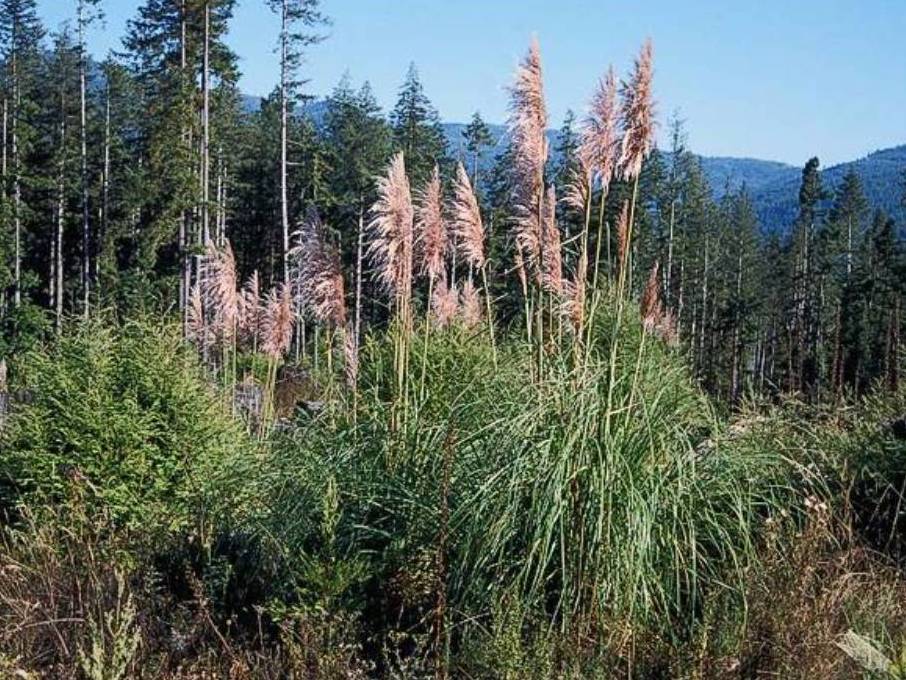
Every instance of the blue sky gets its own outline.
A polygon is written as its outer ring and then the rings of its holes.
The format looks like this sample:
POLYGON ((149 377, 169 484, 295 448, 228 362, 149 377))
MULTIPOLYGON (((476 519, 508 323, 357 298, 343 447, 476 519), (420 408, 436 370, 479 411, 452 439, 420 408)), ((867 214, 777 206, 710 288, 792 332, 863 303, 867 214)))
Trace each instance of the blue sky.
MULTIPOLYGON (((816 153, 826 165, 859 157, 875 149, 906 143, 906 0, 644 0, 460 0, 322 0, 324 10, 332 19, 328 40, 311 50, 307 67, 311 93, 327 94, 347 69, 356 83, 368 79, 385 109, 391 107, 409 61, 416 61, 429 96, 447 121, 465 121, 477 108, 488 121, 502 122, 506 115, 506 85, 533 32, 541 41, 551 119, 558 126, 568 107, 581 114, 595 80, 611 62, 624 73, 643 39, 652 36, 656 54, 656 94, 662 123, 676 109, 687 122, 691 146, 702 154, 748 156, 800 164, 816 153)), ((278 23, 261 0, 240 0, 228 41, 241 58, 242 90, 251 94, 265 94, 276 84, 276 58, 273 49, 278 23)), ((97 55, 117 47, 127 21, 135 12, 140 0, 105 0, 107 26, 92 33, 90 46, 97 55)), ((71 12, 72 0, 37 0, 43 18, 52 29, 71 12)))

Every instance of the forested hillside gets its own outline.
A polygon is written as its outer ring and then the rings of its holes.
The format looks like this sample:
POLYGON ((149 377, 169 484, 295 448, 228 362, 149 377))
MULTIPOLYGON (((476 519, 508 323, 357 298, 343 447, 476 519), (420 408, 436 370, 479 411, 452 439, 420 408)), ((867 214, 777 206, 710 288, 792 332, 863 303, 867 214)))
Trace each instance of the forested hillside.
MULTIPOLYGON (((326 99, 309 100, 295 84, 297 61, 288 54, 283 71, 284 86, 258 102, 237 91, 237 58, 221 40, 230 18, 230 3, 211 7, 207 33, 203 14, 174 14, 166 4, 149 3, 130 24, 122 55, 95 66, 81 50, 78 31, 49 32, 21 8, 14 42, 9 23, 7 53, 18 60, 7 76, 4 163, 2 308, 7 344, 22 342, 22 328, 48 320, 58 329, 67 314, 90 315, 91 308, 188 310, 206 244, 232 244, 242 277, 257 274, 262 290, 287 280, 290 237, 308 211, 317 210, 330 228, 364 323, 381 322, 385 311, 361 300, 373 294, 369 277, 358 270, 363 233, 375 195, 375 180, 396 150, 405 152, 414 193, 422 191, 436 163, 447 186, 461 161, 477 191, 492 235, 487 284, 509 304, 507 273, 512 267, 512 133, 475 117, 468 125, 446 125, 425 95, 415 64, 409 67, 392 111, 381 111, 368 85, 343 79, 326 99), (173 50, 184 30, 184 49, 173 50)), ((904 151, 893 149, 823 171, 812 161, 802 170, 754 160, 700 158, 688 150, 681 123, 665 122, 666 149, 651 154, 643 168, 629 286, 639 293, 656 263, 664 296, 704 386, 734 403, 744 393, 807 389, 813 398, 864 388, 895 368, 890 358, 899 337, 902 251, 896 219, 901 210, 904 151)), ((594 186, 590 268, 613 272, 620 208, 632 188, 617 180, 606 194, 594 186)), ((586 122, 570 114, 559 130, 545 132, 549 152, 544 179, 561 198, 568 192, 586 122)), ((576 266, 581 215, 557 200, 565 266, 576 266)), ((520 312, 514 304, 505 318, 520 312)))

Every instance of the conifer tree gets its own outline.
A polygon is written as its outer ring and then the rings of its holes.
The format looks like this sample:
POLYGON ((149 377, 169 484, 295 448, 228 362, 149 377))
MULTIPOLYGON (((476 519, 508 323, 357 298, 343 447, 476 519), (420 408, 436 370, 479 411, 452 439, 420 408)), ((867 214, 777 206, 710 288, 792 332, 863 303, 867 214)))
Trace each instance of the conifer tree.
POLYGON ((810 398, 814 398, 820 386, 821 370, 821 297, 818 293, 818 259, 816 251, 816 234, 823 226, 820 221, 819 204, 826 196, 820 177, 818 158, 811 158, 803 169, 799 197, 799 213, 794 232, 793 256, 794 278, 795 283, 793 305, 795 327, 793 335, 794 375, 794 389, 803 389, 810 398))
POLYGON ((395 148, 405 154, 407 172, 412 186, 419 187, 427 181, 435 164, 443 164, 446 156, 446 141, 440 122, 439 114, 425 94, 415 64, 411 63, 409 67, 396 104, 390 116, 395 148))
POLYGON ((13 302, 16 307, 21 303, 23 286, 24 223, 28 207, 23 200, 24 185, 28 169, 25 165, 25 159, 30 151, 34 133, 33 121, 36 105, 34 98, 35 78, 40 62, 40 52, 44 31, 37 15, 35 0, 0 0, 0 50, 5 68, 4 79, 4 90, 9 101, 10 139, 10 166, 7 180, 11 203, 9 212, 12 225, 12 270, 13 302))
POLYGON ((91 285, 93 275, 91 261, 91 237, 88 165, 88 144, 87 97, 88 61, 86 41, 86 33, 91 24, 103 17, 100 7, 100 0, 76 0, 76 21, 78 36, 79 94, 80 118, 79 122, 81 207, 82 216, 81 269, 82 303, 84 315, 88 317, 91 285))
MULTIPOLYGON (((33 235, 38 250, 46 253, 49 306, 54 310, 56 331, 60 331, 64 309, 68 260, 65 238, 68 231, 67 227, 79 213, 82 198, 80 184, 81 180, 80 112, 79 48, 68 29, 54 36, 54 47, 42 85, 42 100, 54 102, 55 106, 46 108, 46 114, 40 118, 44 148, 41 155, 46 161, 41 169, 42 174, 52 179, 53 192, 51 215, 52 233, 37 233, 33 235)), ((78 284, 71 287, 76 300, 83 286, 81 248, 84 243, 80 241, 81 245, 76 249, 79 265, 76 269, 78 284)))
POLYGON ((280 170, 282 253, 283 280, 288 281, 288 259, 290 224, 291 220, 289 190, 289 118, 292 108, 298 101, 301 87, 305 82, 299 75, 305 49, 321 40, 321 36, 311 30, 326 22, 319 10, 319 0, 267 0, 269 7, 280 15, 279 53, 280 57, 280 103, 281 125, 280 148, 280 170))
POLYGON ((494 139, 490 129, 477 110, 473 115, 471 121, 462 132, 462 136, 465 143, 465 150, 470 154, 469 165, 471 172, 472 186, 478 188, 480 181, 480 171, 484 150, 494 144, 494 139))
POLYGON ((328 99, 324 125, 324 132, 329 171, 329 184, 333 201, 332 211, 333 223, 339 227, 342 257, 355 274, 355 332, 357 339, 361 332, 362 317, 364 228, 367 208, 374 200, 374 179, 386 165, 391 151, 392 131, 384 120, 370 86, 367 82, 357 91, 353 90, 349 77, 345 75, 328 99))

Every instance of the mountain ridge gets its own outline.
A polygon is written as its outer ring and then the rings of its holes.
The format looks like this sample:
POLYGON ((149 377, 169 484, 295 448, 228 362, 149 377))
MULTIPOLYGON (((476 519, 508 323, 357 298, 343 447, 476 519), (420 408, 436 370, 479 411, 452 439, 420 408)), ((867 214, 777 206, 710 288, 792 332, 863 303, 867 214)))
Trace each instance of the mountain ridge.
MULTIPOLYGON (((795 219, 798 209, 798 192, 802 168, 780 161, 724 155, 710 156, 696 154, 715 198, 720 198, 729 190, 735 190, 744 184, 751 196, 763 229, 770 232, 788 230, 795 219)), ((906 206, 902 201, 901 179, 906 171, 906 144, 875 150, 859 158, 835 164, 822 169, 821 176, 825 188, 831 197, 848 170, 854 169, 861 178, 866 196, 872 209, 882 209, 896 220, 899 225, 906 227, 906 206)), ((463 145, 462 131, 467 127, 466 123, 452 121, 441 123, 450 151, 456 153, 463 145)), ((496 143, 485 154, 481 164, 487 170, 506 141, 506 126, 499 124, 488 124, 496 143)), ((325 99, 314 99, 305 104, 304 111, 317 122, 322 121, 326 108, 325 99)), ((261 98, 243 95, 243 106, 246 111, 255 111, 260 105, 261 98)), ((548 136, 553 157, 560 131, 548 130, 548 136)), ((832 199, 828 198, 821 206, 828 209, 832 199)))
MULTIPOLYGON (((728 190, 733 191, 745 185, 754 203, 762 228, 768 231, 787 231, 798 214, 798 194, 802 168, 785 162, 747 157, 721 156, 708 156, 696 154, 714 196, 720 199, 728 190)), ((901 225, 906 226, 906 209, 901 200, 903 189, 899 186, 906 171, 906 144, 873 151, 860 158, 831 165, 821 170, 822 183, 830 196, 821 204, 824 209, 829 208, 834 191, 851 168, 860 176, 870 208, 884 210, 901 225)), ((462 123, 441 123, 452 151, 461 146, 461 131, 467 126, 462 123)), ((495 149, 500 148, 506 137, 506 129, 504 125, 494 124, 488 126, 496 140, 495 149)), ((549 129, 548 134, 551 150, 556 149, 559 131, 549 129)), ((490 153, 483 163, 489 166, 495 154, 490 153)))

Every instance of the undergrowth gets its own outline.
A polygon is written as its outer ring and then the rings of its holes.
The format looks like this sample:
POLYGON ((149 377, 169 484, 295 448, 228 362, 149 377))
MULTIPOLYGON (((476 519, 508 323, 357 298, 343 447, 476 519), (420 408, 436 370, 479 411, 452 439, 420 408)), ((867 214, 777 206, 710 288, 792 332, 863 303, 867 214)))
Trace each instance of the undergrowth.
POLYGON ((52 678, 191 677, 523 677, 530 667, 533 677, 852 677, 862 670, 840 642, 865 638, 894 658, 903 640, 902 522, 903 444, 897 424, 906 396, 876 397, 841 412, 819 412, 795 403, 745 410, 727 423, 692 383, 681 356, 627 319, 618 326, 604 304, 597 313, 588 345, 552 337, 544 363, 516 337, 499 337, 493 348, 481 328, 415 329, 426 361, 407 375, 404 399, 396 389, 393 339, 374 333, 363 346, 356 398, 329 373, 302 368, 307 394, 320 389, 319 403, 289 405, 264 439, 233 410, 230 393, 198 364, 171 327, 151 322, 77 327, 56 342, 20 355, 10 370, 16 408, 2 433, 5 524, 0 552, 0 672, 52 678))

